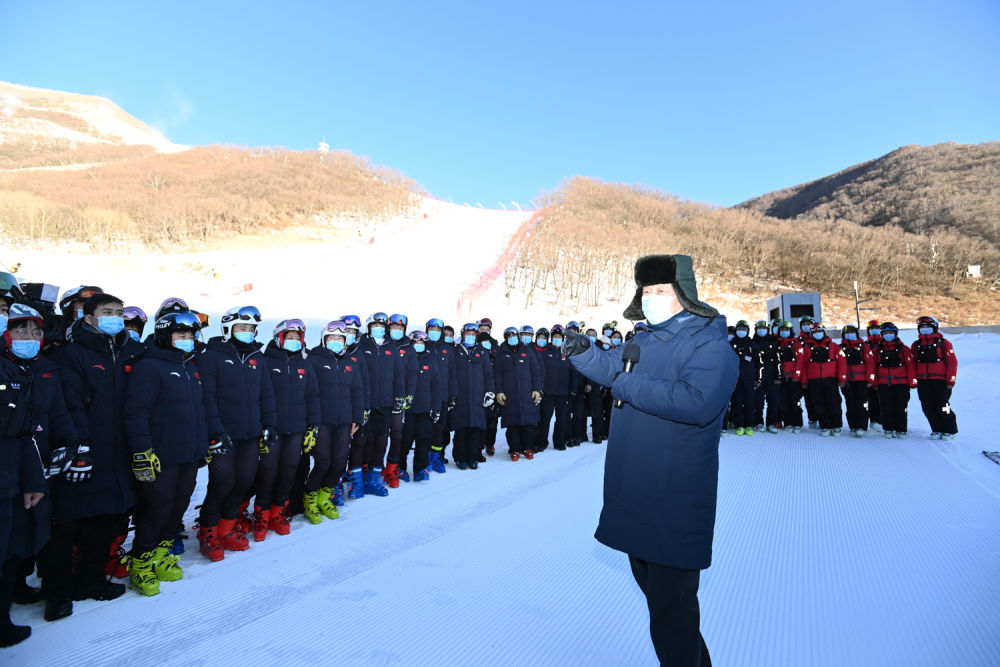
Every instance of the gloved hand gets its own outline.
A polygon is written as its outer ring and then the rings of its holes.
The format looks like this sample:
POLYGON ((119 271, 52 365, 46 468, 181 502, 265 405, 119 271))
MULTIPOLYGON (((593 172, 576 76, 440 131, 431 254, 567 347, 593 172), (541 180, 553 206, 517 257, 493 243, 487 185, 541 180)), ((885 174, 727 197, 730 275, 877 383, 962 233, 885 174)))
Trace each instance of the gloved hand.
POLYGON ((394 404, 391 412, 395 415, 400 414, 404 411, 405 397, 395 397, 394 400, 394 404))
POLYGON ((316 444, 319 427, 315 426, 308 426, 303 439, 302 451, 307 454, 310 453, 316 444))
POLYGON ((433 410, 429 413, 434 424, 438 423, 441 417, 441 412, 438 410, 433 410))
POLYGON ((542 396, 541 392, 537 391, 532 391, 531 395, 532 399, 534 405, 538 405, 542 400, 542 396))
POLYGON ((413 399, 413 395, 408 395, 404 397, 403 411, 408 411, 412 407, 413 399))
POLYGON ((362 424, 360 425, 364 426, 367 425, 369 420, 370 414, 370 410, 364 410, 363 413, 362 424))
POLYGON ((504 406, 506 402, 506 396, 503 392, 495 394, 496 403, 501 406, 504 406))
POLYGON ((141 482, 150 482, 155 481, 157 473, 161 472, 161 465, 159 460, 153 449, 151 448, 143 452, 134 453, 132 456, 132 472, 136 479, 141 482))
POLYGON ((93 459, 90 453, 90 448, 88 443, 85 442, 80 444, 70 466, 65 474, 66 480, 70 482, 82 482, 91 479, 93 464, 93 459))
POLYGON ((261 438, 261 446, 265 447, 269 450, 270 446, 275 445, 278 439, 278 434, 275 427, 265 425, 262 431, 261 438))
POLYGON ((482 405, 487 408, 493 405, 495 400, 496 396, 493 392, 485 392, 484 397, 482 405))
POLYGON ((74 461, 74 458, 81 443, 78 441, 67 442, 50 452, 48 458, 48 462, 44 474, 46 479, 62 474, 67 471, 74 461))
POLYGON ((229 453, 232 449, 232 441, 229 435, 224 433, 211 436, 208 451, 209 457, 223 455, 229 453))
POLYGON ((457 397, 455 396, 450 396, 447 405, 448 412, 452 411, 455 407, 457 402, 457 397))
POLYGON ((587 350, 591 345, 590 339, 586 336, 569 331, 564 331, 564 340, 561 349, 562 354, 566 356, 573 356, 581 353, 587 350))

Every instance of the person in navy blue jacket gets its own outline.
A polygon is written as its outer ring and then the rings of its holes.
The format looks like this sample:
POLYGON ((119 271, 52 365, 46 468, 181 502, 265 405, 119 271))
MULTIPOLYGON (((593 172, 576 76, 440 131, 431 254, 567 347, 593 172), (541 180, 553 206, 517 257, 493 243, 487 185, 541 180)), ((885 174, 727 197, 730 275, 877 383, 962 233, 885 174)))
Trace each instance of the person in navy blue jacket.
POLYGON ((198 464, 207 454, 209 439, 205 420, 204 403, 200 374, 195 362, 194 340, 201 324, 197 316, 189 312, 164 314, 154 325, 153 344, 136 363, 129 377, 125 401, 124 424, 138 490, 144 502, 142 512, 137 516, 129 572, 133 588, 145 595, 158 594, 160 581, 175 581, 183 578, 178 555, 171 554, 175 533, 195 487, 198 464))
POLYGON ((417 371, 417 366, 411 342, 406 336, 408 321, 407 316, 400 314, 393 314, 389 319, 390 346, 394 348, 396 352, 393 381, 393 407, 391 414, 390 440, 386 466, 383 471, 384 482, 391 488, 398 488, 400 480, 410 482, 402 452, 405 414, 410 410, 414 395, 417 371))
POLYGON ((360 427, 355 430, 350 443, 347 465, 349 471, 359 471, 357 475, 352 472, 348 478, 348 497, 354 499, 364 497, 364 472, 366 445, 369 439, 367 435, 370 431, 368 426, 371 412, 371 394, 370 379, 366 356, 359 346, 359 338, 361 323, 357 315, 344 315, 341 319, 346 325, 345 357, 349 360, 353 370, 361 375, 361 420, 356 422, 360 427))
POLYGON ((88 443, 89 451, 77 455, 69 472, 52 484, 53 518, 52 537, 39 556, 39 567, 44 572, 43 589, 46 599, 46 620, 56 620, 72 613, 72 599, 113 599, 124 593, 125 586, 105 580, 105 566, 115 533, 135 504, 130 458, 124 431, 123 420, 126 380, 136 358, 146 350, 143 345, 132 340, 124 328, 124 306, 120 298, 100 292, 88 298, 83 305, 84 316, 71 326, 66 336, 73 341, 54 349, 52 359, 59 365, 65 400, 79 436, 88 443), (74 557, 74 545, 79 547, 74 557))
MULTIPOLYGON (((280 321, 273 329, 272 336, 264 351, 274 392, 278 435, 274 445, 269 446, 259 443, 260 460, 255 483, 254 541, 264 541, 272 523, 277 534, 287 534, 287 518, 282 516, 295 482, 303 451, 308 453, 316 446, 321 418, 319 387, 314 369, 304 350, 306 327, 300 318, 280 321)), ((321 503, 324 514, 335 513, 328 496, 321 499, 318 491, 310 492, 306 489, 304 499, 304 512, 311 522, 318 523, 321 503)))
POLYGON ((640 348, 640 359, 631 373, 623 373, 622 350, 599 351, 584 337, 567 335, 564 348, 577 370, 594 381, 611 387, 613 397, 625 403, 613 420, 606 456, 603 509, 595 538, 608 546, 627 553, 635 579, 648 600, 651 639, 661 664, 682 665, 712 664, 700 630, 700 615, 697 593, 701 570, 710 566, 716 509, 719 443, 726 407, 739 373, 739 362, 727 341, 725 319, 713 308, 698 301, 692 259, 683 255, 654 255, 640 258, 635 266, 636 292, 623 316, 633 321, 646 317, 651 330, 637 333, 631 342, 640 348))
POLYGON ((547 447, 549 440, 549 427, 554 413, 555 424, 552 430, 552 441, 555 449, 564 451, 571 436, 570 397, 574 394, 575 388, 579 382, 578 375, 568 357, 563 354, 561 349, 564 332, 563 327, 557 324, 553 326, 551 333, 551 343, 547 340, 549 332, 545 329, 539 329, 536 335, 536 345, 541 354, 545 369, 544 389, 540 410, 540 419, 536 442, 535 452, 542 451, 547 447))
POLYGON ((457 393, 456 404, 452 412, 452 423, 454 427, 453 457, 458 468, 463 470, 469 468, 478 469, 478 458, 487 423, 486 411, 495 401, 495 389, 493 368, 488 351, 477 344, 478 328, 477 323, 468 323, 463 327, 461 344, 455 346, 457 393))
POLYGON ((446 469, 444 461, 444 449, 450 439, 449 434, 450 413, 457 397, 457 378, 456 374, 454 342, 443 340, 446 326, 439 318, 431 318, 426 325, 426 332, 428 337, 427 348, 436 360, 443 387, 443 400, 440 407, 441 417, 432 424, 431 449, 429 456, 430 466, 435 472, 444 473, 446 469))
POLYGON ((749 335, 750 329, 748 322, 740 319, 735 328, 735 335, 730 344, 739 362, 739 380, 731 395, 730 414, 736 428, 736 435, 752 436, 754 432, 755 406, 755 394, 760 385, 762 372, 761 353, 759 346, 749 335))
POLYGON ((505 428, 510 458, 516 462, 522 455, 532 460, 535 435, 539 420, 539 407, 544 380, 540 362, 532 350, 519 339, 519 331, 511 326, 504 332, 505 342, 501 344, 496 356, 494 367, 496 391, 496 401, 500 406, 501 425, 505 428))
MULTIPOLYGON (((310 350, 308 360, 318 381, 320 404, 320 426, 316 444, 312 450, 313 466, 304 485, 306 518, 312 523, 320 523, 323 515, 333 520, 340 516, 336 506, 344 504, 342 492, 342 479, 347 465, 352 436, 359 428, 363 418, 363 388, 361 370, 346 352, 347 328, 345 321, 336 320, 328 323, 323 330, 320 345, 310 350), (315 503, 317 512, 310 508, 315 503)), ((363 484, 361 467, 358 468, 354 482, 359 489, 363 484)))
POLYGON ((416 376, 412 404, 406 414, 401 455, 401 470, 405 472, 407 459, 411 447, 416 443, 413 462, 414 477, 415 481, 425 481, 429 479, 428 469, 430 461, 432 427, 434 423, 440 421, 446 386, 446 377, 441 376, 441 366, 434 354, 428 348, 428 335, 420 330, 411 332, 410 337, 416 368, 416 376))
POLYGON ((206 418, 210 441, 209 483, 201 509, 199 537, 202 553, 212 561, 224 559, 224 550, 246 550, 249 546, 247 538, 235 529, 241 506, 257 472, 260 446, 269 447, 276 444, 278 436, 276 429, 277 418, 271 374, 260 344, 255 339, 261 316, 256 306, 229 309, 222 317, 222 337, 211 339, 198 359, 203 385, 206 418))
POLYGON ((0 343, 0 563, 2 570, 0 581, 0 647, 13 646, 30 636, 31 627, 13 625, 9 615, 14 590, 17 585, 25 587, 24 578, 33 568, 32 558, 48 539, 51 520, 51 510, 45 476, 61 475, 69 466, 79 444, 74 426, 64 403, 56 364, 39 355, 43 342, 44 319, 36 310, 20 304, 12 304, 8 313, 8 302, 0 293, 0 315, 9 316, 0 343), (22 561, 28 565, 27 572, 20 570, 22 561))
POLYGON ((369 377, 369 422, 364 430, 364 457, 365 475, 364 494, 387 496, 389 491, 381 480, 396 397, 393 393, 399 388, 395 381, 397 365, 395 346, 390 345, 387 336, 388 315, 377 311, 366 319, 368 333, 363 335, 358 345, 358 350, 365 359, 369 377))

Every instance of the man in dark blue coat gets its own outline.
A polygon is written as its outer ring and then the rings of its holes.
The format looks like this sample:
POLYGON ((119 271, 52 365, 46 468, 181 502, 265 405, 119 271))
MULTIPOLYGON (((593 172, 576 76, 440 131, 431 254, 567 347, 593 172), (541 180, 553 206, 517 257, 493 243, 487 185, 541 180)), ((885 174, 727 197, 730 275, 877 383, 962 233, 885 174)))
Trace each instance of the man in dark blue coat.
POLYGON ((487 409, 494 404, 495 398, 494 374, 488 351, 477 344, 477 328, 475 323, 468 323, 463 327, 461 343, 454 348, 457 383, 457 398, 452 417, 455 434, 454 439, 453 456, 458 469, 478 468, 480 448, 487 425, 487 409))
POLYGON ((517 329, 510 327, 505 332, 505 342, 501 344, 495 356, 494 369, 496 389, 496 401, 500 406, 501 425, 505 428, 510 458, 516 462, 523 456, 528 459, 533 459, 533 447, 540 417, 539 405, 544 384, 542 363, 531 347, 531 336, 526 336, 530 343, 524 344, 517 329))
POLYGON ((718 448, 726 406, 738 376, 738 362, 727 341, 725 320, 715 309, 698 301, 692 259, 684 255, 654 255, 640 258, 635 266, 636 294, 623 315, 632 321, 646 317, 651 330, 638 333, 632 342, 642 353, 632 373, 622 373, 623 349, 600 351, 585 337, 567 334, 563 348, 577 369, 594 382, 611 387, 613 397, 625 403, 612 424, 606 458, 603 508, 596 538, 608 546, 628 554, 635 579, 647 598, 652 640, 661 663, 673 665, 710 665, 709 653, 700 632, 700 614, 697 595, 700 571, 710 566, 715 521, 718 473, 718 448))
POLYGON ((130 452, 127 446, 123 419, 127 376, 135 360, 147 348, 131 339, 124 327, 124 304, 117 297, 104 293, 91 296, 84 303, 84 316, 73 324, 67 337, 73 341, 57 348, 52 357, 59 365, 66 403, 79 435, 89 446, 89 452, 80 451, 68 474, 51 483, 54 516, 51 539, 38 558, 44 574, 43 587, 46 597, 46 620, 55 620, 72 614, 72 599, 110 600, 123 594, 125 586, 105 580, 105 566, 113 538, 135 504, 130 452), (74 559, 74 543, 80 548, 74 559))
POLYGON ((554 328, 552 334, 552 345, 547 342, 548 331, 541 328, 536 336, 536 346, 540 352, 545 368, 543 393, 540 423, 536 440, 536 452, 544 450, 548 445, 549 427, 554 413, 555 425, 552 432, 552 441, 556 450, 565 450, 568 442, 572 437, 570 419, 570 396, 575 394, 579 375, 561 349, 563 332, 562 327, 554 328))

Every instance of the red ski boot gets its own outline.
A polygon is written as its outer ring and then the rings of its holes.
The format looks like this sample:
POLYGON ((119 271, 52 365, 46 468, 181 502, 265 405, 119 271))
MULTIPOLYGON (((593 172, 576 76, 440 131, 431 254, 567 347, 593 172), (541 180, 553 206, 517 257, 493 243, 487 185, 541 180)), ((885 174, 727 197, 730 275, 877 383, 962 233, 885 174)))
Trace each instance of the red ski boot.
POLYGON ((285 513, 286 501, 285 505, 273 505, 270 511, 269 529, 280 535, 288 535, 290 532, 290 523, 285 513))
POLYGON ((268 533, 271 510, 256 506, 254 516, 254 524, 253 531, 254 541, 259 542, 265 540, 268 533))
POLYGON ((254 520, 253 516, 249 511, 249 500, 243 502, 240 508, 239 515, 234 527, 235 531, 245 536, 246 535, 254 530, 254 520))
POLYGON ((391 488, 399 488, 398 465, 396 464, 388 464, 382 472, 382 476, 387 486, 391 488))
POLYGON ((115 537, 110 547, 110 555, 105 567, 106 576, 116 578, 127 578, 129 574, 127 563, 127 555, 123 547, 126 535, 120 535, 115 537))
POLYGON ((519 461, 520 457, 520 453, 516 451, 511 451, 510 453, 510 457, 513 462, 519 461))
POLYGON ((224 550, 218 539, 217 527, 213 526, 209 527, 199 527, 198 537, 200 544, 200 552, 214 563, 224 559, 224 550))
POLYGON ((528 449, 523 452, 524 457, 529 460, 533 460, 534 458, 534 454, 533 450, 528 449))
POLYGON ((235 527, 236 519, 220 519, 218 526, 218 532, 219 540, 223 547, 230 551, 242 551, 249 549, 249 542, 243 534, 236 531, 235 527))

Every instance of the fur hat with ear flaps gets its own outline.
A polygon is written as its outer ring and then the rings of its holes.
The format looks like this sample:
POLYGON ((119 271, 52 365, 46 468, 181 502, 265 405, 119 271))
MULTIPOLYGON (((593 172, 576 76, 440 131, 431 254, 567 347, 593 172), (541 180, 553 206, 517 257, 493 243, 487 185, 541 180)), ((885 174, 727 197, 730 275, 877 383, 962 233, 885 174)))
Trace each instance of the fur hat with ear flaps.
POLYGON ((634 272, 637 288, 633 299, 622 315, 626 318, 635 322, 644 318, 641 301, 643 286, 671 283, 678 300, 685 310, 695 315, 712 318, 719 314, 716 309, 698 300, 697 290, 692 257, 685 255, 649 255, 639 258, 636 262, 634 272))

